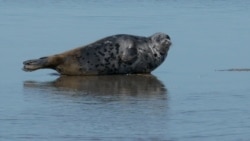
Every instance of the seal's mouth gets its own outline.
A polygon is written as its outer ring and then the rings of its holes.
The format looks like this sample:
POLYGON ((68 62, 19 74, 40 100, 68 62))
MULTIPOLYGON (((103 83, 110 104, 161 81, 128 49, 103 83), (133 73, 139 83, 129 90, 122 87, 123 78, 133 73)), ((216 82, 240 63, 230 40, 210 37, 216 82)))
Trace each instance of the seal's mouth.
POLYGON ((167 39, 164 39, 162 42, 162 44, 164 44, 169 47, 173 44, 172 43, 170 39, 171 38, 167 39))

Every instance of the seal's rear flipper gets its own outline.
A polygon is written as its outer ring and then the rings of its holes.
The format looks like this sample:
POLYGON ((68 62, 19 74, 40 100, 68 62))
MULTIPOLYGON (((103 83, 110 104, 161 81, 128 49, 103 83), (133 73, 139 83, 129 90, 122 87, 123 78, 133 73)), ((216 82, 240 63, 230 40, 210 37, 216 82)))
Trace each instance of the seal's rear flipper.
POLYGON ((48 62, 48 57, 43 57, 39 59, 35 59, 24 61, 23 63, 24 67, 23 68, 24 71, 33 71, 38 69, 45 68, 47 66, 48 62))

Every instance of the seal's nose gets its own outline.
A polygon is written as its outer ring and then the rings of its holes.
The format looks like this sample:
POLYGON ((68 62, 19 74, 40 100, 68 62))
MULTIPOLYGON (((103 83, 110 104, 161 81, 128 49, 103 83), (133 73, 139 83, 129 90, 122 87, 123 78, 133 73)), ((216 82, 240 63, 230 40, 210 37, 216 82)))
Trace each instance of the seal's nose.
POLYGON ((166 35, 166 37, 168 40, 172 40, 171 39, 169 35, 166 35))

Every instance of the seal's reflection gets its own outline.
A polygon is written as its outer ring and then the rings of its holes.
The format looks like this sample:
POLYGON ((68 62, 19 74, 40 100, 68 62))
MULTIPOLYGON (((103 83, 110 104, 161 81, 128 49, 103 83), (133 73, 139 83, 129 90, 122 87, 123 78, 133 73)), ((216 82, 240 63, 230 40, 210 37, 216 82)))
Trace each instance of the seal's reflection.
POLYGON ((56 91, 65 93, 70 92, 70 94, 74 93, 74 95, 116 95, 122 95, 150 97, 155 97, 165 95, 167 92, 167 90, 163 84, 163 83, 158 80, 155 76, 151 75, 109 75, 105 76, 61 76, 54 81, 50 82, 44 82, 24 81, 24 88, 34 88, 50 90, 56 91))

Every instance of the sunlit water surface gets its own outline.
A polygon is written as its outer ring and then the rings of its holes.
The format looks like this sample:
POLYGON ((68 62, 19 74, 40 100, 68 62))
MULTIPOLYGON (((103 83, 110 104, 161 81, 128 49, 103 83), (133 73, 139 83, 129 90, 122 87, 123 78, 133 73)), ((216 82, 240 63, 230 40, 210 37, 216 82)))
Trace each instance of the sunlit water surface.
POLYGON ((249 61, 250 45, 249 41, 250 29, 250 4, 249 0, 206 1, 190 0, 177 0, 162 1, 158 0, 144 1, 134 1, 116 0, 98 1, 64 0, 58 1, 40 0, 36 1, 28 0, 24 1, 14 0, 10 1, 0 0, 0 54, 1 58, 0 89, 0 140, 7 141, 47 140, 60 141, 85 140, 168 140, 175 141, 179 140, 202 141, 206 140, 245 141, 250 140, 250 72, 219 72, 214 70, 233 68, 250 68, 249 61), (76 77, 61 77, 50 74, 55 72, 51 70, 44 70, 28 73, 22 71, 22 61, 57 53, 90 43, 105 36, 122 33, 149 36, 158 31, 170 34, 173 43, 166 61, 150 75, 139 75, 76 77))

